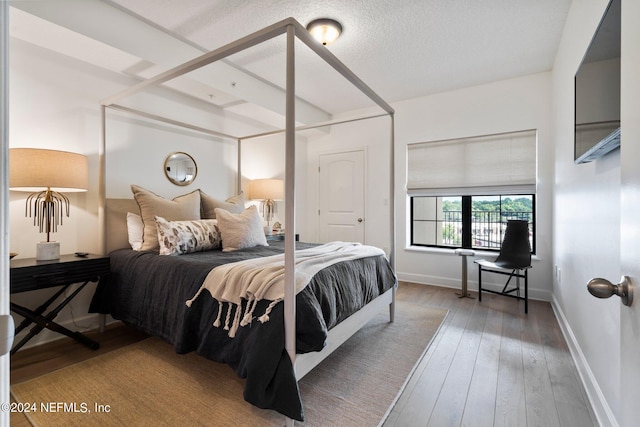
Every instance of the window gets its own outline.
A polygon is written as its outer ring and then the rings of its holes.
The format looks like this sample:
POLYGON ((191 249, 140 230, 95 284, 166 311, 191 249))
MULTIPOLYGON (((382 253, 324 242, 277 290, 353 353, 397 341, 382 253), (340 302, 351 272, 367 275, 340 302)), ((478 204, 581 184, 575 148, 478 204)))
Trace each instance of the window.
POLYGON ((407 153, 408 163, 407 190, 410 197, 410 213, 411 245, 494 250, 499 250, 508 219, 523 219, 529 221, 532 251, 535 252, 535 217, 536 157, 536 132, 532 130, 451 140, 427 142, 408 145, 407 153))
POLYGON ((528 220, 530 231, 530 244, 535 254, 535 227, 535 194, 523 195, 460 196, 415 196, 411 198, 411 245, 492 250, 499 250, 508 219, 528 220))

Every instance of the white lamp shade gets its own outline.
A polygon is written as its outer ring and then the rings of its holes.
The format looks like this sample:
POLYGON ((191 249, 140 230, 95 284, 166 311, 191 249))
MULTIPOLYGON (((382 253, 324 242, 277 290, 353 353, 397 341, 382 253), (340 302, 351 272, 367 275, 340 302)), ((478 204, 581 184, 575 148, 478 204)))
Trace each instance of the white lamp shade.
POLYGON ((251 181, 250 190, 250 199, 257 200, 284 200, 284 181, 276 179, 258 179, 251 181))
POLYGON ((9 150, 10 175, 9 180, 9 190, 33 192, 42 191, 50 187, 52 191, 63 192, 78 192, 87 191, 88 185, 88 161, 86 156, 70 152, 53 150, 28 148, 14 148, 9 150))

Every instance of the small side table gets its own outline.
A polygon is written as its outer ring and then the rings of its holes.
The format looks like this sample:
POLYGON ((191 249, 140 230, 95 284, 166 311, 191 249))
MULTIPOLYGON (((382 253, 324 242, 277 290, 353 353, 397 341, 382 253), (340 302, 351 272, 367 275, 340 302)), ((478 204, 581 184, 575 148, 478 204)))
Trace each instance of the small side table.
POLYGON ((10 261, 10 294, 61 286, 48 300, 34 310, 10 302, 10 310, 25 318, 15 329, 15 335, 33 323, 33 327, 23 339, 13 347, 10 353, 12 355, 32 338, 46 328, 53 331, 67 336, 95 350, 99 348, 99 344, 79 332, 72 331, 53 321, 58 314, 89 282, 95 282, 110 272, 109 256, 89 255, 81 257, 72 254, 60 256, 58 260, 38 261, 34 258, 24 259, 15 259, 10 261), (47 312, 48 308, 74 283, 82 284, 56 306, 47 312))
POLYGON ((468 293, 467 288, 467 256, 474 256, 476 253, 472 250, 466 249, 456 249, 455 252, 457 255, 461 256, 462 260, 461 274, 462 276, 461 281, 462 287, 460 293, 456 292, 457 295, 459 295, 459 298, 474 298, 472 295, 468 293))

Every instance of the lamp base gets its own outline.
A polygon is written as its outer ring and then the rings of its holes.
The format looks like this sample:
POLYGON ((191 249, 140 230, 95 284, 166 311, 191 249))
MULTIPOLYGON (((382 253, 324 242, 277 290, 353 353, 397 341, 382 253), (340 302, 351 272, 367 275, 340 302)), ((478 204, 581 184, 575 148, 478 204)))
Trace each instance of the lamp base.
POLYGON ((267 226, 264 227, 264 230, 265 236, 269 236, 273 235, 272 227, 271 227, 267 225, 267 226))
POLYGON ((50 260, 54 260, 59 259, 60 255, 60 246, 59 242, 38 242, 36 249, 36 260, 41 261, 50 260))

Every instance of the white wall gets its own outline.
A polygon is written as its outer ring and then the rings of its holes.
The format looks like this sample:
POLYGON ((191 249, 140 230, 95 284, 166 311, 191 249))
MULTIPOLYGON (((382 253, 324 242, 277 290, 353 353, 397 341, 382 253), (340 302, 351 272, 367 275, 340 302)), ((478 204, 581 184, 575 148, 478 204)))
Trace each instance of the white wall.
POLYGON ((148 189, 164 197, 171 198, 193 191, 200 188, 208 194, 223 200, 231 195, 236 194, 237 142, 230 140, 223 140, 185 129, 180 129, 155 122, 143 121, 130 116, 126 117, 108 110, 107 118, 106 168, 107 198, 131 198, 130 184, 135 184, 148 189), (174 151, 186 152, 194 158, 197 166, 197 175, 193 183, 188 186, 177 186, 168 181, 164 172, 164 163, 167 156, 174 151))
POLYGON ((591 277, 604 277, 614 281, 620 275, 620 151, 616 151, 592 163, 577 165, 573 164, 574 75, 608 3, 608 0, 591 0, 572 3, 553 71, 553 100, 555 155, 554 234, 554 265, 558 266, 560 273, 553 286, 554 307, 558 313, 597 414, 603 425, 609 425, 611 414, 619 414, 618 402, 620 398, 619 326, 621 305, 618 299, 600 300, 589 295, 585 285, 591 277))
MULTIPOLYGON (((504 132, 534 129, 538 130, 538 175, 536 205, 536 227, 537 251, 530 274, 530 297, 547 300, 551 298, 552 265, 551 260, 551 211, 553 179, 553 145, 550 109, 550 72, 527 76, 406 101, 393 104, 396 112, 396 189, 398 251, 396 269, 401 280, 460 288, 460 258, 448 250, 410 248, 408 198, 406 194, 406 145, 412 143, 491 134, 504 132)), ((477 289, 477 274, 469 259, 469 289, 477 289)), ((483 256, 495 257, 495 254, 478 253, 477 257, 483 256)))

